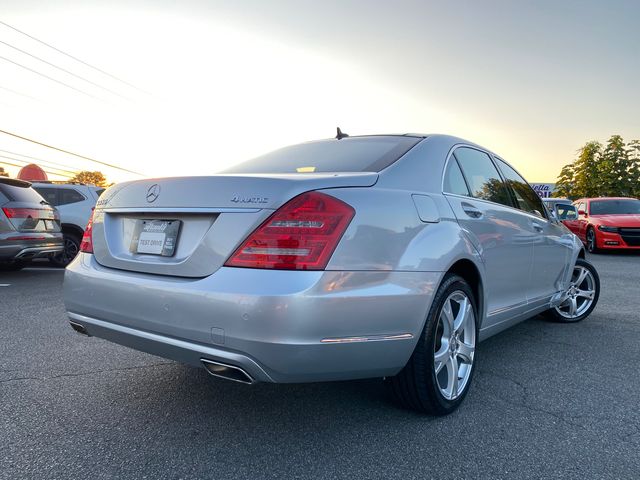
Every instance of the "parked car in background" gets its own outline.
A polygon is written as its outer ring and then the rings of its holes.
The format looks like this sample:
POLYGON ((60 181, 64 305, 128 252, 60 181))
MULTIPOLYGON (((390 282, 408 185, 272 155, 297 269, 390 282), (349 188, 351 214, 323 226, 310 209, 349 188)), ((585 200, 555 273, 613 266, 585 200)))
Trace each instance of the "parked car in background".
POLYGON ((63 237, 58 212, 34 190, 29 182, 8 178, 0 177, 0 270, 18 270, 22 268, 32 259, 47 257, 57 254, 63 250, 63 237))
POLYGON ((571 204, 557 203, 554 208, 554 211, 558 219, 568 228, 573 232, 579 227, 578 214, 577 207, 571 204))
POLYGON ((54 256, 50 260, 54 265, 64 267, 77 255, 84 229, 99 197, 105 188, 76 183, 46 182, 34 182, 33 187, 44 199, 57 208, 60 214, 62 231, 64 238, 64 251, 54 256))
POLYGON ((576 236, 548 214, 536 192, 508 163, 488 150, 461 139, 442 135, 390 135, 347 137, 339 133, 336 138, 290 146, 226 170, 223 175, 142 180, 117 185, 104 192, 82 239, 81 252, 65 271, 64 300, 74 330, 204 368, 213 375, 240 382, 306 382, 385 377, 400 405, 423 412, 446 415, 457 408, 468 392, 476 362, 476 343, 543 311, 559 322, 579 322, 589 315, 598 301, 599 281, 595 268, 585 260, 584 248, 576 236))
POLYGON ((585 244, 589 252, 596 253, 603 250, 620 249, 629 249, 636 250, 640 249, 640 200, 626 197, 601 197, 597 198, 583 198, 575 201, 574 205, 578 208, 578 221, 575 226, 570 228, 585 244))
POLYGON ((552 197, 548 198, 542 198, 542 200, 545 205, 550 212, 555 210, 556 205, 571 205, 572 203, 573 202, 569 199, 565 198, 555 198, 552 197))

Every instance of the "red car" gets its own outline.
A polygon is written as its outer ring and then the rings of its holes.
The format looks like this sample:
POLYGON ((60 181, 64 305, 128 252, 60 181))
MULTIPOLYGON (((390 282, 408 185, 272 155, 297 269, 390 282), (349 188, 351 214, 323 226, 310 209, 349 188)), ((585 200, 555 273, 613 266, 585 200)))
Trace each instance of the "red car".
POLYGON ((588 251, 592 253, 608 249, 629 249, 640 250, 640 200, 634 198, 620 197, 604 197, 600 198, 585 198, 577 200, 573 204, 578 208, 578 221, 570 222, 564 224, 584 242, 588 251))

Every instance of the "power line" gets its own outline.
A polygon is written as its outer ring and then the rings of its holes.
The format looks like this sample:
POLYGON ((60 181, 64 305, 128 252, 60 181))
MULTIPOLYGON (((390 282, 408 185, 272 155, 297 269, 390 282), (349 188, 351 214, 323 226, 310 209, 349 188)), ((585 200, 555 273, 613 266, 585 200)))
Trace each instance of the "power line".
MULTIPOLYGON (((43 164, 44 167, 63 172, 68 173, 72 175, 75 175, 79 172, 75 171, 67 170, 44 164, 47 162, 44 162, 40 161, 39 163, 43 164)), ((25 164, 31 164, 32 162, 13 157, 0 154, 0 158, 2 158, 15 161, 22 162, 25 164)))
POLYGON ((0 149, 0 152, 5 153, 11 155, 16 155, 20 157, 23 157, 40 162, 55 165, 66 168, 71 168, 77 171, 83 170, 83 168, 68 165, 48 160, 43 160, 39 158, 11 151, 3 150, 5 149, 0 149))
POLYGON ((7 91, 15 95, 21 96, 36 101, 41 102, 41 100, 31 96, 17 91, 6 87, 0 86, 0 89, 3 90, 7 91))
POLYGON ((97 83, 85 78, 59 66, 39 57, 8 43, 4 41, 0 40, 0 43, 5 45, 23 54, 33 58, 65 73, 97 87, 106 91, 123 99, 130 100, 129 98, 114 91, 97 83))
MULTIPOLYGON (((67 178, 73 178, 73 176, 53 172, 43 169, 43 171, 50 174, 67 178)), ((0 164, 12 166, 21 168, 25 165, 21 165, 8 162, 4 161, 0 161, 0 164)))
POLYGON ((29 38, 54 50, 80 63, 101 73, 122 83, 143 93, 147 93, 142 90, 134 85, 105 71, 86 62, 76 57, 57 48, 52 45, 41 40, 23 31, 4 22, 0 21, 0 24, 17 32, 29 38))
POLYGON ((99 164, 130 173, 141 176, 146 176, 142 174, 122 167, 121 167, 78 154, 62 149, 40 142, 6 131, 0 129, 0 133, 3 133, 10 136, 17 138, 55 150, 64 153, 80 158, 94 162, 99 164))
POLYGON ((49 76, 31 68, 14 61, 0 55, 0 59, 4 60, 38 75, 43 77, 51 81, 55 82, 73 90, 82 94, 88 96, 97 100, 102 100, 97 97, 82 90, 72 86, 66 83, 49 76))

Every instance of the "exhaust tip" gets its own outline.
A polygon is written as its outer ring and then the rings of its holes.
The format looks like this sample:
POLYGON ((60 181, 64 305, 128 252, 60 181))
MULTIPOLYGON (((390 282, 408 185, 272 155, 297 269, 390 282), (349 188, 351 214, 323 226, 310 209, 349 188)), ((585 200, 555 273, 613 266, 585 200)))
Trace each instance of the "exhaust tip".
POLYGON ((211 375, 229 380, 247 384, 252 384, 256 382, 249 374, 239 367, 225 364, 211 360, 202 358, 201 361, 205 368, 211 375))
POLYGON ((90 336, 86 329, 83 325, 76 323, 72 321, 69 321, 70 325, 74 331, 86 336, 90 336))

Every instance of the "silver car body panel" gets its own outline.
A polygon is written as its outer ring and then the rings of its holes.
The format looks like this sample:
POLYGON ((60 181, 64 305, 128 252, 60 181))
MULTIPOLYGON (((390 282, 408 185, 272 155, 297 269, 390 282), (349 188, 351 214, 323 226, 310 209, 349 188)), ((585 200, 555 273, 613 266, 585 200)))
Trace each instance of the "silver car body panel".
POLYGON ((93 335, 198 366, 202 358, 242 368, 255 380, 282 382, 319 381, 394 375, 406 364, 420 336, 434 294, 445 273, 457 265, 472 266, 481 281, 479 311, 481 340, 559 303, 583 244, 561 224, 510 207, 470 197, 442 193, 442 176, 451 153, 460 146, 472 146, 493 155, 490 151, 455 137, 434 134, 423 139, 396 162, 378 173, 258 175, 226 175, 144 180, 113 186, 100 197, 94 217, 94 255, 80 254, 68 268, 65 277, 65 303, 71 318, 93 335), (353 206, 356 212, 324 271, 280 271, 223 267, 225 260, 256 227, 293 196, 318 189, 353 206), (184 222, 174 257, 154 257, 132 253, 131 238, 135 219, 178 219, 184 222), (481 223, 465 214, 466 202, 483 213, 481 223))

